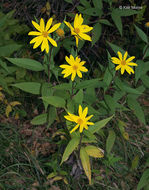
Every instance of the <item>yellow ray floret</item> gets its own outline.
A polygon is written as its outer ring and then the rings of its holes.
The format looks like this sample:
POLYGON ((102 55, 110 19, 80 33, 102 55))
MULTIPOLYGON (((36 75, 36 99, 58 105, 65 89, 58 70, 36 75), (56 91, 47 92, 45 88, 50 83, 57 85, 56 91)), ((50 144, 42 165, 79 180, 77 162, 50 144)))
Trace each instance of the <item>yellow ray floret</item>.
POLYGON ((32 31, 27 34, 29 35, 38 36, 34 38, 30 41, 30 44, 34 43, 33 49, 34 47, 34 49, 41 45, 41 51, 42 51, 46 50, 47 54, 49 51, 49 45, 48 40, 53 46, 57 47, 57 44, 55 40, 53 40, 50 36, 49 38, 49 34, 53 32, 59 28, 61 24, 62 23, 58 23, 56 24, 51 27, 53 20, 53 18, 50 18, 47 23, 45 27, 45 25, 44 21, 41 17, 40 22, 40 24, 35 23, 37 22, 32 21, 33 26, 39 31, 32 31))
POLYGON ((66 25, 70 28, 71 32, 71 35, 75 35, 74 36, 76 40, 76 44, 77 48, 78 46, 79 39, 83 40, 92 41, 90 36, 86 34, 86 33, 91 31, 93 28, 94 27, 90 27, 87 25, 83 25, 83 19, 81 14, 78 15, 77 13, 74 20, 74 27, 72 27, 70 23, 65 21, 64 21, 66 25))
POLYGON ((66 117, 64 118, 70 121, 75 122, 77 125, 69 132, 71 133, 78 129, 79 127, 79 132, 82 133, 84 128, 88 130, 88 125, 94 125, 94 123, 93 122, 89 122, 89 120, 94 116, 92 115, 91 115, 87 117, 86 117, 88 113, 88 107, 87 107, 83 110, 82 111, 82 107, 83 106, 79 105, 78 116, 70 113, 68 111, 68 115, 63 117, 66 117))
POLYGON ((146 22, 145 25, 147 27, 149 27, 149 22, 146 22))
POLYGON ((114 69, 117 70, 121 69, 121 74, 123 74, 125 70, 130 74, 133 73, 134 75, 134 70, 129 66, 137 66, 137 64, 132 62, 131 61, 135 58, 134 56, 130 57, 127 59, 126 59, 128 55, 128 54, 127 50, 124 55, 124 56, 123 58, 121 52, 118 51, 117 53, 119 58, 115 57, 113 57, 111 58, 113 63, 119 65, 114 69))
POLYGON ((64 78, 69 77, 67 76, 71 75, 71 80, 74 81, 74 79, 76 76, 77 73, 78 77, 82 78, 82 73, 80 72, 87 72, 88 70, 87 68, 83 66, 85 63, 85 61, 81 61, 81 59, 77 56, 75 59, 71 54, 69 59, 67 56, 65 58, 67 62, 70 65, 60 65, 60 67, 64 69, 62 72, 63 75, 64 73, 64 78))

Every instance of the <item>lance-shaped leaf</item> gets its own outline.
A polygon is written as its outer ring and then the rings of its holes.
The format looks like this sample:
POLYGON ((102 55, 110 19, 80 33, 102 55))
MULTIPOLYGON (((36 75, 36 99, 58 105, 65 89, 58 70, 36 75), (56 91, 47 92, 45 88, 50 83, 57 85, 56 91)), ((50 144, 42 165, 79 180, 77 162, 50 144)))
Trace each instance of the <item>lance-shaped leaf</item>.
POLYGON ((91 184, 91 170, 89 157, 84 147, 81 147, 80 152, 80 157, 83 168, 87 177, 89 181, 89 184, 91 184))
POLYGON ((101 149, 95 146, 91 145, 88 146, 87 147, 86 145, 85 150, 89 156, 96 158, 100 158, 104 157, 104 151, 101 149))
POLYGON ((79 137, 73 137, 75 138, 71 139, 66 148, 63 155, 62 159, 61 164, 68 159, 68 158, 71 154, 77 147, 79 143, 80 139, 79 137))
POLYGON ((106 143, 106 150, 108 154, 110 153, 114 144, 116 136, 114 131, 112 130, 110 130, 109 133, 106 143))

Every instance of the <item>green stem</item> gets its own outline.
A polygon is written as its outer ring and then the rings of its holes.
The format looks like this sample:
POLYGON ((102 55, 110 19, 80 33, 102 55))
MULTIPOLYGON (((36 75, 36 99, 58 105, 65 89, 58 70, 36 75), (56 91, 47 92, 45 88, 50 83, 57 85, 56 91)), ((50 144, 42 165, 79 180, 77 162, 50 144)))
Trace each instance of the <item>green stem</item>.
POLYGON ((80 156, 80 151, 82 143, 83 133, 81 133, 80 138, 79 144, 78 147, 78 157, 80 157, 79 154, 80 156))
POLYGON ((48 83, 50 83, 50 68, 51 58, 53 46, 52 46, 50 50, 49 56, 48 69, 48 83))

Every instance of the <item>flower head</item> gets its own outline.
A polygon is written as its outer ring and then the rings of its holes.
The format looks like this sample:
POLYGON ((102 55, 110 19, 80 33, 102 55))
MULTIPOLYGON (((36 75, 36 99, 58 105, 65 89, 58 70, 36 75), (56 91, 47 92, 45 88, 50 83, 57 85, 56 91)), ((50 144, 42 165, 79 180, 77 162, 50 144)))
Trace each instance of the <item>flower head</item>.
POLYGON ((149 22, 146 22, 145 25, 147 27, 149 27, 149 22))
POLYGON ((57 47, 57 44, 55 40, 53 40, 50 36, 49 38, 49 34, 53 32, 58 29, 61 24, 62 23, 58 23, 56 24, 52 27, 51 27, 53 19, 54 18, 50 18, 47 23, 45 27, 45 25, 44 21, 41 17, 40 21, 40 25, 39 26, 36 22, 32 21, 32 23, 34 26, 38 31, 32 31, 27 34, 29 35, 38 36, 34 38, 30 41, 30 44, 35 43, 33 47, 34 49, 41 45, 41 51, 42 51, 46 50, 47 54, 49 51, 49 47, 48 40, 53 46, 57 47))
POLYGON ((79 132, 82 133, 84 128, 88 130, 88 125, 94 125, 94 123, 92 122, 87 121, 93 117, 93 115, 91 115, 87 117, 86 118, 88 111, 88 107, 86 107, 82 112, 82 107, 83 106, 79 105, 79 109, 78 112, 79 116, 72 114, 68 112, 68 115, 63 117, 66 117, 64 118, 70 121, 75 122, 77 125, 69 132, 71 133, 78 129, 79 128, 79 132), (80 128, 78 127, 80 126, 80 128))
POLYGON ((127 55, 128 57, 128 52, 126 51, 124 55, 124 56, 123 58, 121 52, 117 51, 119 52, 117 52, 119 59, 117 57, 113 57, 111 58, 113 63, 115 64, 119 64, 118 65, 115 69, 117 70, 121 69, 121 74, 123 74, 125 70, 130 74, 135 72, 134 71, 130 66, 137 66, 137 64, 132 62, 131 62, 135 57, 136 56, 129 57, 126 61, 127 55))
POLYGON ((83 66, 85 63, 85 61, 80 61, 82 60, 78 57, 74 58, 71 54, 69 59, 67 56, 65 58, 69 65, 60 65, 61 68, 65 68, 64 69, 62 72, 63 75, 64 73, 64 78, 65 78, 72 74, 71 79, 73 81, 76 75, 76 74, 81 78, 82 78, 82 74, 81 71, 83 72, 87 72, 88 70, 87 68, 83 66))
POLYGON ((82 22, 83 24, 83 19, 81 14, 78 15, 77 13, 74 20, 74 27, 72 27, 70 23, 65 21, 64 21, 66 25, 70 28, 71 32, 71 35, 74 35, 76 40, 76 45, 78 48, 78 43, 79 39, 83 40, 83 39, 88 41, 92 41, 90 36, 84 33, 90 32, 93 28, 94 27, 90 27, 87 25, 83 25, 82 22))
POLYGON ((60 28, 56 30, 57 35, 61 37, 64 37, 64 30, 60 28))

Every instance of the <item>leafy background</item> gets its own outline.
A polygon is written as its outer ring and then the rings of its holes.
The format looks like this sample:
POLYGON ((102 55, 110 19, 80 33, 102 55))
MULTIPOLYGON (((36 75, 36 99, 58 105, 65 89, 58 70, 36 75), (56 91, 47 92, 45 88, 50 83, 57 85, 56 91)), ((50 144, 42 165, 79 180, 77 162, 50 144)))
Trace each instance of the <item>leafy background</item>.
MULTIPOLYGON (((6 103, 0 102, 0 189, 59 189, 114 189, 131 190, 148 189, 149 173, 149 151, 148 147, 149 143, 148 111, 149 101, 148 95, 149 79, 148 75, 149 53, 148 30, 144 24, 149 21, 149 8, 148 1, 143 0, 138 1, 96 0, 89 1, 85 0, 45 1, 36 1, 2 0, 0 3, 1 8, 0 15, 0 85, 4 88, 2 92, 9 103, 15 100, 21 102, 21 105, 14 107, 8 118, 5 114, 6 108, 6 103), (94 27, 92 34, 92 44, 83 42, 79 44, 79 54, 81 58, 87 62, 88 73, 84 76, 83 81, 77 81, 75 92, 73 99, 67 102, 70 96, 71 83, 63 79, 58 66, 64 62, 65 54, 76 53, 72 47, 76 44, 71 40, 66 38, 59 42, 58 48, 53 51, 51 86, 46 82, 47 76, 43 73, 44 68, 42 63, 44 56, 39 49, 33 50, 29 43, 30 37, 26 34, 33 29, 31 21, 42 17, 46 20, 52 16, 57 21, 61 22, 67 18, 71 23, 75 15, 78 12, 82 14, 86 24, 94 27), (86 137, 90 138, 92 143, 95 143, 105 151, 104 159, 91 159, 92 179, 92 185, 88 185, 87 179, 80 164, 75 158, 75 153, 72 153, 69 158, 64 164, 60 165, 62 156, 67 145, 70 140, 65 130, 64 109, 66 102, 68 109, 74 111, 76 105, 83 103, 88 106, 90 111, 94 116, 96 123, 96 131, 92 131, 96 135, 94 136, 86 132, 86 137), (130 56, 136 56, 138 66, 135 70, 135 75, 128 76, 126 73, 122 76, 114 70, 114 65, 110 60, 111 56, 115 56, 118 50, 122 52, 127 50, 130 56), (121 10, 118 6, 127 6, 125 5, 142 6, 142 10, 126 9, 121 10), (111 116, 115 116, 109 122, 102 123, 101 121, 111 116), (19 119, 14 119, 16 114, 19 114, 19 119), (46 95, 50 95, 47 100, 46 95)), ((65 35, 69 32, 65 26, 65 35)))

